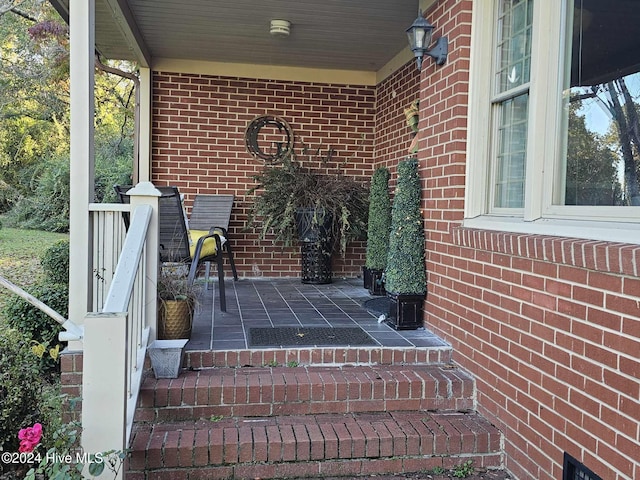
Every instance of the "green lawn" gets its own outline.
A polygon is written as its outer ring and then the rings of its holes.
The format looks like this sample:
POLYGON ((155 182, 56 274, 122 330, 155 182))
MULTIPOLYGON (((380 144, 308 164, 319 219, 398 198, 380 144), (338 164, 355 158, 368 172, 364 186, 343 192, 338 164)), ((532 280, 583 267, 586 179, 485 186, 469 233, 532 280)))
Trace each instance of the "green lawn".
MULTIPOLYGON (((6 278, 13 283, 26 290, 42 276, 42 270, 40 264, 40 258, 43 252, 51 245, 61 239, 68 239, 68 235, 34 230, 25 230, 2 227, 0 231, 0 275, 6 278)), ((2 312, 3 306, 9 296, 14 294, 0 286, 0 322, 2 318, 2 312)))

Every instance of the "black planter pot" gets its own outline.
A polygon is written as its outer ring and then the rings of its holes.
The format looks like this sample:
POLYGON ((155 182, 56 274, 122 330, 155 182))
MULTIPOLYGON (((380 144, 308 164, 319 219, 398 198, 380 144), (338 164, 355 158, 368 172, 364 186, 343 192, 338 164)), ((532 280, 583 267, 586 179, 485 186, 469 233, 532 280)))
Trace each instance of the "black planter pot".
POLYGON ((368 288, 370 294, 376 296, 385 295, 386 291, 385 292, 384 282, 382 278, 384 271, 379 269, 370 269, 371 282, 368 288))
POLYGON ((320 242, 313 243, 311 242, 301 243, 301 262, 302 270, 301 281, 305 284, 327 284, 332 282, 332 278, 331 251, 320 242))
POLYGON ((301 251, 302 283, 309 284, 326 284, 332 282, 332 242, 330 237, 332 220, 331 215, 318 212, 313 208, 299 208, 296 212, 296 224, 301 245, 301 251))
POLYGON ((387 296, 390 300, 389 314, 386 320, 388 325, 397 330, 413 330, 423 326, 423 317, 422 312, 424 300, 424 295, 398 294, 386 292, 387 296))
POLYGON ((362 267, 363 277, 363 288, 368 289, 371 287, 372 276, 371 273, 371 269, 365 266, 362 267))
POLYGON ((314 208, 298 208, 295 215, 297 231, 300 242, 305 243, 325 242, 329 243, 331 230, 332 218, 331 214, 326 214, 321 210, 317 210, 314 208))

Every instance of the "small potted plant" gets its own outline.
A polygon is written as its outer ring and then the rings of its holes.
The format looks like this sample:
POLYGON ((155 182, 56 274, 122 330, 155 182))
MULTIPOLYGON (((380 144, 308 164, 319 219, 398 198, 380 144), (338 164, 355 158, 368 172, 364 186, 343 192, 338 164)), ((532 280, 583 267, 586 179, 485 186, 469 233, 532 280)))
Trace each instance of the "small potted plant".
POLYGON ((382 279, 387 260, 389 245, 389 237, 391 218, 391 203, 388 186, 390 175, 389 170, 385 167, 378 167, 372 177, 369 199, 368 228, 365 265, 363 269, 364 287, 368 289, 371 295, 385 295, 384 283, 382 279))
POLYGON ((386 321, 392 327, 399 330, 417 329, 422 326, 422 309, 426 290, 425 245, 424 226, 420 208, 421 190, 417 159, 408 159, 399 163, 398 170, 398 178, 393 202, 387 264, 385 271, 385 287, 390 303, 390 310, 386 321))
POLYGON ((165 265, 161 267, 158 277, 157 292, 159 301, 158 322, 158 339, 168 340, 181 339, 189 339, 191 332, 194 311, 200 292, 200 286, 187 281, 186 268, 183 264, 171 265, 165 265))

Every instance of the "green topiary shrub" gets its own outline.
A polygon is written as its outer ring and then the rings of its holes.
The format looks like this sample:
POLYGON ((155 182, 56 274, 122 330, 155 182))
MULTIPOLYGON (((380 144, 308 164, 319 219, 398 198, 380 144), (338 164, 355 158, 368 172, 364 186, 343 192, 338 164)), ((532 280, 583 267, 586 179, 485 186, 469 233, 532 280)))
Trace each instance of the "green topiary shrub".
POLYGON ((41 264, 48 280, 53 283, 68 284, 69 266, 69 240, 60 240, 49 247, 44 253, 41 259, 41 264))
POLYGON ((13 329, 1 329, 0 334, 0 451, 18 452, 19 441, 17 436, 19 429, 40 421, 39 401, 42 385, 41 371, 30 348, 30 338, 13 329))
POLYGON ((368 228, 366 255, 365 266, 370 269, 380 270, 384 270, 386 266, 389 247, 389 236, 391 220, 391 204, 388 185, 390 176, 389 170, 385 167, 379 167, 375 171, 372 177, 369 199, 368 228))
POLYGON ((396 294, 413 294, 420 295, 426 293, 425 248, 424 226, 420 208, 421 190, 417 160, 409 159, 399 163, 398 170, 398 179, 393 202, 389 248, 385 273, 385 289, 396 294))

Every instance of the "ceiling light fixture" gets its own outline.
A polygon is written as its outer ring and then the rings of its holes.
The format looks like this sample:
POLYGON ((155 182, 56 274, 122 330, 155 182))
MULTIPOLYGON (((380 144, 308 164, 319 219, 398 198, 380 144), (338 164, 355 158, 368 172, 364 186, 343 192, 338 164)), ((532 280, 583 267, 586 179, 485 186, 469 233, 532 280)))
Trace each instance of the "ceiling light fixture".
POLYGON ((289 36, 291 23, 288 20, 274 19, 270 23, 270 34, 276 36, 284 37, 289 36))
POLYGON ((421 70, 423 55, 428 55, 435 59, 436 65, 442 65, 446 62, 448 53, 448 40, 446 36, 440 37, 437 41, 434 47, 430 50, 427 49, 431 42, 432 33, 435 27, 431 24, 423 17, 422 10, 419 10, 419 15, 410 27, 406 30, 411 50, 413 51, 416 58, 418 70, 421 70))

